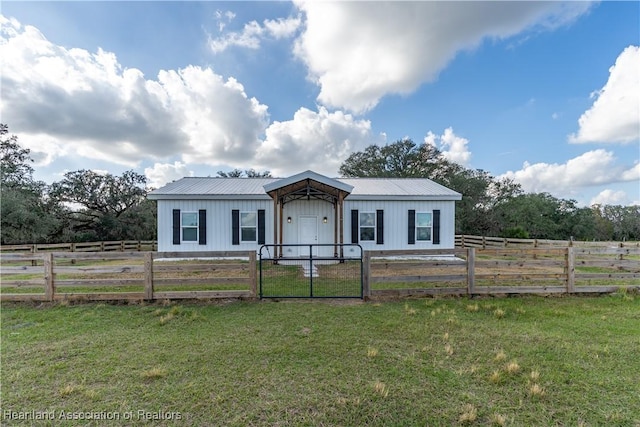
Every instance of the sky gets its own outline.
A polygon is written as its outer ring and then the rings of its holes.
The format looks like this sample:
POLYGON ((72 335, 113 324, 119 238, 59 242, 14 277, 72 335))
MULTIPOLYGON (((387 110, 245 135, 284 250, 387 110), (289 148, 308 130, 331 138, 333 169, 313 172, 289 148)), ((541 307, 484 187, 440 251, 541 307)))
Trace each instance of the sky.
POLYGON ((61 180, 65 172, 88 169, 117 175, 129 169, 147 176, 149 185, 156 188, 185 176, 218 176, 216 172, 251 168, 284 177, 309 169, 335 178, 344 159, 372 144, 385 145, 406 138, 438 147, 447 158, 469 168, 485 170, 497 178, 513 178, 527 192, 546 192, 560 198, 576 200, 580 206, 640 204, 640 2, 431 1, 413 2, 338 2, 297 0, 293 2, 163 2, 2 2, 0 18, 1 97, 0 118, 34 158, 35 178, 50 183, 61 180))

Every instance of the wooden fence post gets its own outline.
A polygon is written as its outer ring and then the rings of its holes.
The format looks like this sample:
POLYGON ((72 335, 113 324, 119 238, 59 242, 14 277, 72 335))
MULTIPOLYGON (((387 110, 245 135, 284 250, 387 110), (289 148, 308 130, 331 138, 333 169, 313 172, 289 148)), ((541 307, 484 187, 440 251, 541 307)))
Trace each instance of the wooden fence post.
POLYGON ((258 290, 257 292, 258 287, 257 262, 257 256, 255 251, 249 251, 249 264, 250 286, 250 291, 251 297, 256 298, 258 297, 258 290))
POLYGON ((54 282, 53 253, 49 252, 43 254, 44 277, 45 295, 47 301, 53 301, 55 293, 54 282))
POLYGON ((146 300, 154 300, 153 271, 153 252, 147 252, 144 256, 144 292, 146 300))
POLYGON ((575 292, 575 256, 574 247, 570 246, 567 249, 565 257, 566 260, 565 265, 567 277, 566 282, 566 292, 571 293, 575 292))
POLYGON ((371 297, 370 281, 370 270, 371 264, 370 262, 371 258, 368 251, 364 251, 363 262, 363 298, 367 300, 371 297))
POLYGON ((467 288, 469 296, 473 296, 475 292, 475 248, 469 247, 467 250, 467 288))

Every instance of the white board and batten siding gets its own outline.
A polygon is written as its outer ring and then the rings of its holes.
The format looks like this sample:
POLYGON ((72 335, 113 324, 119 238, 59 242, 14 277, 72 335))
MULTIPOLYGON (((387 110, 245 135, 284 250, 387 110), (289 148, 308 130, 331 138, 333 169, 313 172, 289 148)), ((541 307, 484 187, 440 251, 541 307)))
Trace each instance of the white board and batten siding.
POLYGON ((237 245, 232 245, 232 210, 238 210, 242 212, 256 212, 261 209, 265 210, 265 231, 266 243, 271 243, 273 239, 273 202, 268 198, 267 200, 158 200, 158 251, 237 251, 256 250, 260 246, 255 242, 241 242, 237 245), (198 212, 202 210, 206 210, 206 244, 202 245, 197 242, 186 242, 182 241, 179 245, 173 244, 173 209, 178 209, 182 212, 198 212))
POLYGON ((351 210, 355 209, 361 212, 369 212, 374 213, 378 210, 384 210, 384 234, 383 244, 378 244, 374 241, 363 241, 357 242, 366 250, 426 249, 453 249, 455 245, 455 201, 447 201, 350 201, 346 198, 345 203, 344 221, 345 225, 345 243, 351 243, 351 210), (413 210, 420 213, 424 212, 431 213, 436 210, 440 210, 440 243, 434 245, 432 241, 416 241, 411 245, 408 240, 409 210, 413 210))
MULTIPOLYGON (((158 202, 158 251, 209 251, 260 250, 257 242, 242 242, 238 245, 232 245, 232 210, 243 212, 256 212, 261 209, 265 210, 265 244, 273 244, 273 202, 269 200, 163 200, 158 202), (198 212, 204 209, 206 213, 206 244, 202 245, 197 242, 182 242, 178 245, 173 244, 173 209, 178 209, 182 212, 198 212)), ((364 250, 413 249, 454 248, 455 220, 454 201, 356 201, 350 202, 346 199, 344 207, 343 235, 345 243, 351 243, 351 210, 374 213, 381 209, 384 213, 384 244, 378 244, 374 241, 358 241, 364 250), (440 209, 440 244, 435 245, 430 241, 416 241, 413 245, 408 242, 408 210, 419 212, 432 212, 440 209)), ((317 225, 317 244, 333 244, 335 215, 332 204, 314 200, 293 202, 286 205, 283 211, 283 244, 300 244, 299 223, 302 217, 315 217, 317 225), (287 222, 288 217, 292 219, 291 223, 287 222), (326 216, 327 222, 323 221, 326 216)))
MULTIPOLYGON (((280 180, 273 178, 183 178, 149 194, 149 198, 158 202, 158 250, 170 252, 179 251, 208 251, 259 250, 261 245, 258 241, 234 243, 232 211, 253 212, 264 211, 264 244, 274 244, 274 202, 264 190, 265 185, 273 187, 280 180), (174 210, 182 212, 206 213, 206 242, 186 242, 174 243, 174 210)), ((382 210, 383 220, 383 243, 372 241, 357 241, 366 250, 427 249, 454 249, 455 221, 455 201, 462 199, 460 194, 426 179, 413 180, 391 179, 342 179, 345 183, 308 171, 283 180, 287 185, 298 179, 320 179, 324 183, 354 190, 344 199, 342 233, 345 244, 352 243, 351 211, 376 213, 382 210), (409 210, 419 213, 439 212, 440 242, 414 240, 413 244, 409 242, 409 210)), ((282 214, 282 244, 316 243, 333 245, 340 242, 335 237, 335 227, 336 213, 334 204, 321 200, 304 198, 284 204, 282 214), (303 225, 311 226, 305 229, 303 225)), ((333 252, 333 248, 327 248, 323 256, 333 252)))

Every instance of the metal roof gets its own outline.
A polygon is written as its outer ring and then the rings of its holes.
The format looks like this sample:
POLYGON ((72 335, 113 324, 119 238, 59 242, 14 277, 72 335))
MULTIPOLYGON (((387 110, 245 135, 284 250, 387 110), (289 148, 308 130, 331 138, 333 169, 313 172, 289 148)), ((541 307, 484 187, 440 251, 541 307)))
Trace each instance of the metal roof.
MULTIPOLYGON (((278 188, 282 182, 289 183, 290 178, 251 178, 193 177, 186 177, 170 183, 150 193, 147 198, 155 200, 198 199, 270 199, 264 188, 278 188)), ((323 178, 325 183, 338 181, 345 189, 352 187, 351 194, 347 196, 345 200, 458 200, 462 198, 461 194, 428 179, 406 178, 323 178)))
POLYGON ((350 197, 354 198, 358 196, 435 196, 447 196, 454 200, 459 200, 462 195, 429 179, 409 178, 342 178, 339 180, 354 187, 350 197))
POLYGON ((234 198, 256 198, 256 196, 264 196, 259 198, 271 199, 264 190, 264 185, 271 183, 278 180, 277 178, 245 178, 207 177, 186 177, 169 183, 164 186, 149 193, 148 199, 192 199, 201 196, 204 198, 228 198, 228 196, 236 196, 234 198))

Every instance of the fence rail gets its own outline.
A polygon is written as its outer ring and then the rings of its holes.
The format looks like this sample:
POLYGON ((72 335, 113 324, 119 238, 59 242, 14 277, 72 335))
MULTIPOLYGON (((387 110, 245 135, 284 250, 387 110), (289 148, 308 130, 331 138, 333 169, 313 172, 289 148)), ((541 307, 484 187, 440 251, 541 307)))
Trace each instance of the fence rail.
POLYGON ((4 245, 0 246, 0 253, 20 253, 57 252, 106 252, 117 251, 121 252, 134 251, 157 251, 157 241, 127 240, 129 241, 112 241, 90 242, 66 243, 44 244, 34 244, 4 245))
MULTIPOLYGON (((479 248, 502 247, 509 247, 513 248, 522 247, 609 247, 636 248, 640 247, 640 242, 636 241, 623 242, 609 241, 583 241, 539 239, 523 239, 468 235, 455 235, 455 246, 461 248, 474 247, 479 248)), ((0 253, 33 253, 53 251, 60 252, 103 252, 118 251, 122 252, 131 251, 157 251, 157 241, 128 240, 130 241, 112 241, 90 242, 42 244, 0 245, 0 253)))
POLYGON ((512 248, 523 247, 602 247, 610 248, 612 247, 631 248, 640 248, 640 242, 636 241, 625 241, 621 242, 613 241, 586 241, 564 240, 538 239, 528 239, 508 238, 468 235, 455 235, 455 246, 460 248, 473 247, 479 248, 500 247, 508 247, 512 248))

